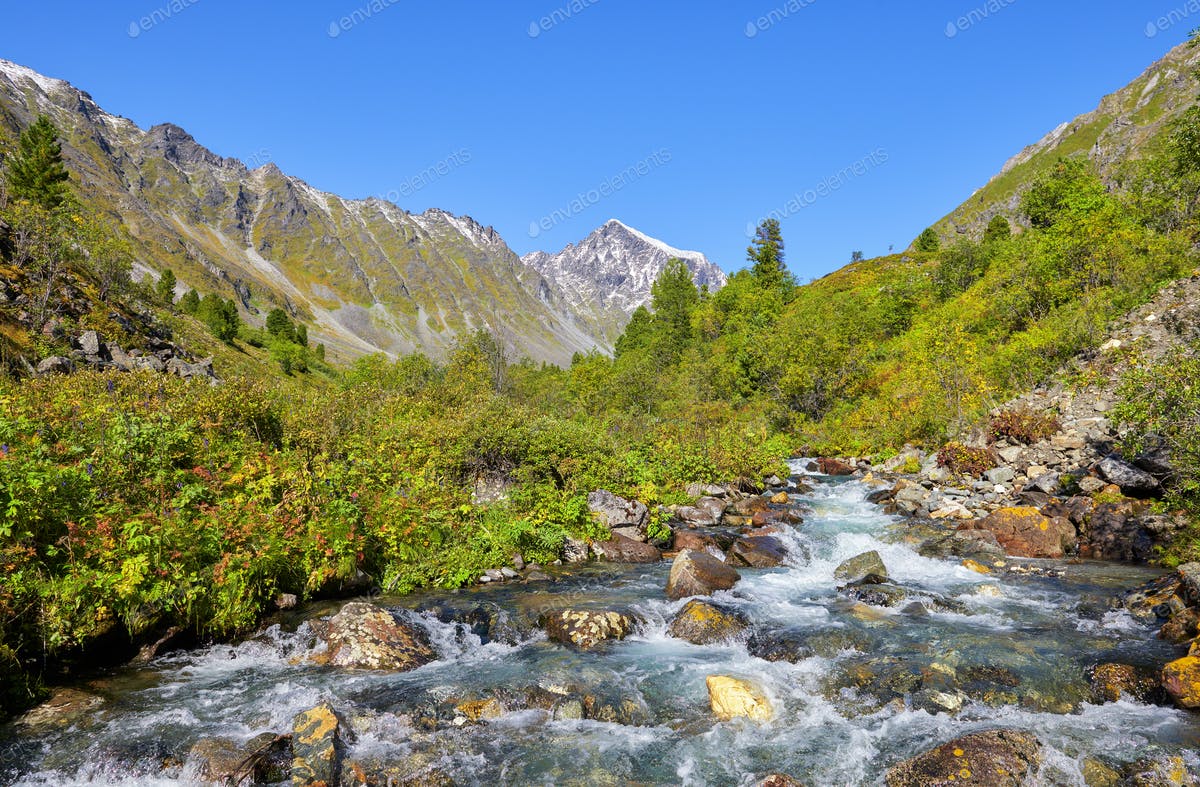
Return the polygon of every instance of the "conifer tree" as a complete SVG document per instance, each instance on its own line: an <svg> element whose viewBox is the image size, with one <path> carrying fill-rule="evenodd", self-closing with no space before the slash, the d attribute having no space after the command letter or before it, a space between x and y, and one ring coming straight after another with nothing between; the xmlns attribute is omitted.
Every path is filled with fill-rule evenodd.
<svg viewBox="0 0 1200 787"><path fill-rule="evenodd" d="M174 301L174 294L177 283L176 277L171 269L165 269L156 284L155 291L157 296L160 301L167 305L173 305Z"/></svg>
<svg viewBox="0 0 1200 787"><path fill-rule="evenodd" d="M68 200L70 195L70 176L64 165L58 131L51 121L43 114L21 134L16 152L8 162L7 180L10 194L13 198L26 200L47 210L56 210Z"/></svg>
<svg viewBox="0 0 1200 787"><path fill-rule="evenodd" d="M789 279L785 262L784 245L780 224L777 219L767 219L760 224L751 245L747 251L747 257L752 266L751 270L754 280L764 289L780 289Z"/></svg>

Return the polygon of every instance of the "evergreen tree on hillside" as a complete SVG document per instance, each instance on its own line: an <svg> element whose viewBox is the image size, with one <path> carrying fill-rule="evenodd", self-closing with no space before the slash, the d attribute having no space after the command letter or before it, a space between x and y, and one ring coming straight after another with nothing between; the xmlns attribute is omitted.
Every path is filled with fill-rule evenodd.
<svg viewBox="0 0 1200 787"><path fill-rule="evenodd" d="M236 305L231 301L226 300L215 294L210 293L200 301L197 316L207 325L214 335L223 342L230 343L236 338L240 324L240 320Z"/></svg>
<svg viewBox="0 0 1200 787"><path fill-rule="evenodd" d="M691 272L684 261L673 259L668 264L652 287L653 330L656 354L660 364L669 365L678 360L692 341L692 316L700 300L699 293L694 283Z"/></svg>
<svg viewBox="0 0 1200 787"><path fill-rule="evenodd" d="M640 306L634 312L622 335L618 339L615 346L614 357L618 359L625 355L645 348L648 344L652 329L653 318L647 306Z"/></svg>
<svg viewBox="0 0 1200 787"><path fill-rule="evenodd" d="M182 296L179 303L180 308L185 314L196 315L198 312L201 300L197 291L193 288Z"/></svg>
<svg viewBox="0 0 1200 787"><path fill-rule="evenodd" d="M291 320L283 310L279 308L275 308L268 315L265 322L265 326L268 333L273 336L289 342L296 343L296 339L295 328Z"/></svg>
<svg viewBox="0 0 1200 787"><path fill-rule="evenodd" d="M1011 239L1012 231L1011 225L1007 218L998 214L992 218L985 230L983 239L985 243L989 243Z"/></svg>
<svg viewBox="0 0 1200 787"><path fill-rule="evenodd" d="M46 116L39 116L37 120L21 134L16 152L8 162L7 180L10 194L15 199L26 200L48 210L55 210L63 205L70 197L70 176L64 165L58 130Z"/></svg>
<svg viewBox="0 0 1200 787"><path fill-rule="evenodd" d="M176 277L171 269L165 269L156 283L155 290L157 296L160 301L167 305L173 305L174 301L174 294L177 283Z"/></svg>
<svg viewBox="0 0 1200 787"><path fill-rule="evenodd" d="M915 249L919 252L930 253L937 252L941 246L941 242L936 230L931 227L922 232L915 243Z"/></svg>
<svg viewBox="0 0 1200 787"><path fill-rule="evenodd" d="M779 221L775 219L767 219L760 224L751 245L747 251L747 258L752 266L751 270L754 280L764 289L780 289L791 282L785 263L784 243Z"/></svg>

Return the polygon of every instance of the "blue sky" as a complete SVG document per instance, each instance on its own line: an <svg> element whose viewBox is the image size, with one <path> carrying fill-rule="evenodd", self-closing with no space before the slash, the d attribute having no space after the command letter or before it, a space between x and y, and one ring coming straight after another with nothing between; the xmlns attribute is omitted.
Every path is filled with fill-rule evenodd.
<svg viewBox="0 0 1200 787"><path fill-rule="evenodd" d="M85 88L106 109L144 126L174 121L217 153L258 163L268 160L319 188L352 197L391 195L406 210L441 207L496 227L516 251L558 250L614 216L677 247L700 249L730 271L743 266L748 224L781 210L790 266L804 280L843 266L855 249L873 256L904 245L984 183L1012 154L1128 82L1200 24L1189 0L923 0L913 3L854 0L473 0L293 0L287 4L225 0L77 0L5 4L0 55Z"/></svg>

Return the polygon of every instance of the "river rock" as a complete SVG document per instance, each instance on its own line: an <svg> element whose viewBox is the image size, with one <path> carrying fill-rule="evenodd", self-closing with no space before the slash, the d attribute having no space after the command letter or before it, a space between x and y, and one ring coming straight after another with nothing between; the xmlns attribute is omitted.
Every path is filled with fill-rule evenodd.
<svg viewBox="0 0 1200 787"><path fill-rule="evenodd" d="M686 492L687 496L693 498L711 497L712 498L725 498L729 495L729 490L722 486L714 484L697 484L688 485Z"/></svg>
<svg viewBox="0 0 1200 787"><path fill-rule="evenodd" d="M969 530L982 530L992 532L1001 546L1011 555L1030 558L1060 558L1077 547L1077 538L1074 526L1067 519L1046 517L1036 509L1027 507L1001 509L976 522L964 524L960 529Z"/></svg>
<svg viewBox="0 0 1200 787"><path fill-rule="evenodd" d="M713 554L714 550L722 555L731 547L738 537L736 533L718 529L695 530L682 528L677 528L674 532L675 536L674 545L678 551L691 550Z"/></svg>
<svg viewBox="0 0 1200 787"><path fill-rule="evenodd" d="M662 552L651 544L639 542L618 533L614 533L613 538L605 542L595 542L591 545L593 551L599 559L610 562L624 564L643 564L659 562L662 558Z"/></svg>
<svg viewBox="0 0 1200 787"><path fill-rule="evenodd" d="M675 510L676 517L687 525L693 527L711 527L720 524L720 515L715 515L710 511L694 506L681 506Z"/></svg>
<svg viewBox="0 0 1200 787"><path fill-rule="evenodd" d="M932 538L922 543L918 549L919 554L925 557L958 557L973 560L986 565L1006 556L1004 549L1000 544L994 533L986 530L954 531L946 535Z"/></svg>
<svg viewBox="0 0 1200 787"><path fill-rule="evenodd" d="M706 512L719 523L722 517L728 508L728 504L722 499L715 497L702 497L696 501L695 507Z"/></svg>
<svg viewBox="0 0 1200 787"><path fill-rule="evenodd" d="M589 494L587 500L590 512L598 521L611 529L630 527L644 529L648 516L648 509L644 504L623 498L605 490L599 490Z"/></svg>
<svg viewBox="0 0 1200 787"><path fill-rule="evenodd" d="M1187 656L1165 665L1162 674L1162 685L1169 696L1179 707L1190 709L1200 708L1200 657L1194 656Z"/></svg>
<svg viewBox="0 0 1200 787"><path fill-rule="evenodd" d="M590 555L590 548L587 542L579 539L568 537L564 541L562 552L562 559L564 563L571 564L587 563Z"/></svg>
<svg viewBox="0 0 1200 787"><path fill-rule="evenodd" d="M868 652L873 646L871 639L864 634L848 628L833 628L814 632L810 630L795 629L773 632L757 632L747 641L747 649L751 656L771 662L785 662L796 663L815 656L832 659L848 651Z"/></svg>
<svg viewBox="0 0 1200 787"><path fill-rule="evenodd" d="M889 575L886 567L881 557L877 551L870 551L849 559L840 564L834 571L835 579L842 580L850 584L857 582L870 575L876 576L886 580Z"/></svg>
<svg viewBox="0 0 1200 787"><path fill-rule="evenodd" d="M803 783L785 774L771 774L758 783L757 787L804 787Z"/></svg>
<svg viewBox="0 0 1200 787"><path fill-rule="evenodd" d="M1161 484L1154 476L1129 464L1118 457L1111 456L1098 463L1097 468L1102 478L1119 487L1126 494L1139 497L1153 496L1161 492Z"/></svg>
<svg viewBox="0 0 1200 787"><path fill-rule="evenodd" d="M342 759L345 745L342 739L343 721L330 705L323 704L296 716L293 723L292 748L293 754L291 781L293 787L332 787L339 783Z"/></svg>
<svg viewBox="0 0 1200 787"><path fill-rule="evenodd" d="M706 645L730 640L746 630L748 623L744 615L737 611L693 598L687 603L671 622L668 630L671 636L699 645Z"/></svg>
<svg viewBox="0 0 1200 787"><path fill-rule="evenodd" d="M831 476L840 477L851 476L856 472L856 468L840 460L832 458L822 458L817 460L818 469L820 473Z"/></svg>
<svg viewBox="0 0 1200 787"><path fill-rule="evenodd" d="M310 624L327 647L325 651L312 657L315 663L354 669L408 671L434 661L437 657L424 630L415 625L400 621L388 611L369 603L355 602L346 605L332 618Z"/></svg>
<svg viewBox="0 0 1200 787"><path fill-rule="evenodd" d="M1139 702L1152 702L1156 700L1156 695L1161 693L1161 687L1157 676L1151 671L1124 664L1108 663L1099 665L1090 671L1089 680L1092 690L1093 699L1099 703L1116 702L1124 698L1132 699Z"/></svg>
<svg viewBox="0 0 1200 787"><path fill-rule="evenodd" d="M1184 760L1177 756L1143 759L1127 767L1124 784L1134 787L1197 787L1200 783L1196 776L1190 772Z"/></svg>
<svg viewBox="0 0 1200 787"><path fill-rule="evenodd" d="M959 738L887 770L886 779L888 787L950 787L954 785L985 785L989 787L1020 787L1037 784L1037 772L1041 762L1041 745L1034 734L1012 730L995 730L972 734Z"/></svg>
<svg viewBox="0 0 1200 787"><path fill-rule="evenodd" d="M731 563L753 568L770 568L777 567L783 564L787 556L787 549L780 540L771 536L753 536L742 538L735 542L729 550L729 558Z"/></svg>
<svg viewBox="0 0 1200 787"><path fill-rule="evenodd" d="M540 624L545 630L550 640L585 650L592 649L607 641L614 640L622 640L631 633L635 625L634 619L625 613L613 611L572 610L568 609L548 613L542 616Z"/></svg>
<svg viewBox="0 0 1200 787"><path fill-rule="evenodd" d="M667 596L674 600L695 596L708 595L716 591L730 589L740 580L740 576L736 570L706 553L686 549L677 556L672 566L666 589Z"/></svg>
<svg viewBox="0 0 1200 787"><path fill-rule="evenodd" d="M722 721L727 721L737 718L747 718L757 721L770 721L774 715L773 708L761 689L747 681L727 676L712 675L705 679L713 712Z"/></svg>

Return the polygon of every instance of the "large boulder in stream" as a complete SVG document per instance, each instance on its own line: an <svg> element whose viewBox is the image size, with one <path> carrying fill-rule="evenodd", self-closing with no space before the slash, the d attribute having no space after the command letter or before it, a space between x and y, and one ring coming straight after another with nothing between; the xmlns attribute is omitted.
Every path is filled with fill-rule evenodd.
<svg viewBox="0 0 1200 787"><path fill-rule="evenodd" d="M835 579L842 580L850 584L859 582L869 576L873 576L886 580L889 576L888 571L881 557L877 551L871 551L859 555L844 562L837 567L834 572Z"/></svg>
<svg viewBox="0 0 1200 787"><path fill-rule="evenodd" d="M354 669L405 671L414 669L436 660L437 655L431 646L427 634L419 626L401 621L386 610L369 603L355 602L346 605L331 619L312 622L312 627L326 646L326 650L311 657L314 663Z"/></svg>
<svg viewBox="0 0 1200 787"><path fill-rule="evenodd" d="M585 650L591 650L610 640L622 640L634 630L635 622L632 617L624 613L612 611L595 611L566 609L548 613L542 616L540 624L545 630L550 640Z"/></svg>
<svg viewBox="0 0 1200 787"><path fill-rule="evenodd" d="M787 549L780 540L772 536L749 536L738 539L731 547L729 551L729 561L736 565L763 569L781 566L787 558Z"/></svg>
<svg viewBox="0 0 1200 787"><path fill-rule="evenodd" d="M956 739L887 770L886 779L887 787L948 787L959 785L979 785L989 787L1020 787L1037 784L1037 772L1041 762L1041 744L1034 734L1014 730L993 730L972 734Z"/></svg>
<svg viewBox="0 0 1200 787"><path fill-rule="evenodd" d="M713 712L721 721L727 721L737 718L747 718L757 721L770 721L774 715L774 711L769 701L760 688L746 681L726 676L713 675L706 678L706 683Z"/></svg>
<svg viewBox="0 0 1200 787"><path fill-rule="evenodd" d="M343 739L343 721L330 705L323 704L296 716L293 722L291 784L295 787L332 787L339 784L342 761L345 751L345 743Z"/></svg>
<svg viewBox="0 0 1200 787"><path fill-rule="evenodd" d="M999 543L1010 555L1029 558L1061 558L1069 551L1075 551L1078 545L1075 527L1067 518L1049 518L1030 506L1001 509L980 520L962 525L961 530L980 530L992 532Z"/></svg>
<svg viewBox="0 0 1200 787"><path fill-rule="evenodd" d="M1200 657L1190 655L1165 665L1162 675L1162 685L1172 700L1181 708L1190 709L1200 708Z"/></svg>
<svg viewBox="0 0 1200 787"><path fill-rule="evenodd" d="M730 640L745 631L748 624L746 618L740 612L696 599L687 603L670 624L669 633L674 637L699 645L705 645Z"/></svg>
<svg viewBox="0 0 1200 787"><path fill-rule="evenodd" d="M741 578L736 570L709 554L686 549L677 556L672 566L666 588L666 595L674 601L692 596L706 596L716 591L731 589Z"/></svg>

